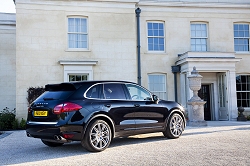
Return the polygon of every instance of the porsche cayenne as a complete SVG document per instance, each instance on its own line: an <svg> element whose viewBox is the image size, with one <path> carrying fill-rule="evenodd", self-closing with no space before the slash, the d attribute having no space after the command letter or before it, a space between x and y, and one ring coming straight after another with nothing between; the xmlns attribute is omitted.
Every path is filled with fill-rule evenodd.
<svg viewBox="0 0 250 166"><path fill-rule="evenodd" d="M80 141L82 146L89 151L96 152L102 151L108 147L114 137L121 137L154 132L162 132L165 137L172 139L180 137L186 125L183 107L176 102L160 100L157 96L153 94L143 87L135 83L123 81L87 81L83 82L68 82L56 84L51 84L45 85L45 92L32 103L28 109L28 114L26 128L27 137L39 138L45 145L53 147L59 146L72 141Z"/></svg>

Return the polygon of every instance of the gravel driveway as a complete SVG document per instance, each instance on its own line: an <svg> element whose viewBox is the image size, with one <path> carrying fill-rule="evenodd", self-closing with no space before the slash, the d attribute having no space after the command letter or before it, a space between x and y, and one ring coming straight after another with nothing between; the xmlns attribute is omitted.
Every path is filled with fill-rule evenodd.
<svg viewBox="0 0 250 166"><path fill-rule="evenodd" d="M182 136L178 139L173 140L164 138L162 133L139 135L127 138L114 139L109 148L102 152L98 153L91 153L82 148L78 142L63 145L65 146L53 148L45 146L39 139L30 138L26 137L25 131L10 131L0 135L0 165L84 165L88 166L103 165L111 166L112 165L146 165L144 166L154 165L233 165L231 166L240 165L250 166L250 122L229 122L215 121L213 122L208 122L208 126L199 128L191 127L187 127Z"/></svg>

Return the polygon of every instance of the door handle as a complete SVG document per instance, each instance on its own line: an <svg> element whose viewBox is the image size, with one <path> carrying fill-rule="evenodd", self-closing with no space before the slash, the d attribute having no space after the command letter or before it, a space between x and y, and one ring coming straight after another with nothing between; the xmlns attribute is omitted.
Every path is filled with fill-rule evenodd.
<svg viewBox="0 0 250 166"><path fill-rule="evenodd" d="M109 108L110 106L111 108L111 104L105 104L104 106Z"/></svg>
<svg viewBox="0 0 250 166"><path fill-rule="evenodd" d="M135 107L140 107L140 104L134 104Z"/></svg>

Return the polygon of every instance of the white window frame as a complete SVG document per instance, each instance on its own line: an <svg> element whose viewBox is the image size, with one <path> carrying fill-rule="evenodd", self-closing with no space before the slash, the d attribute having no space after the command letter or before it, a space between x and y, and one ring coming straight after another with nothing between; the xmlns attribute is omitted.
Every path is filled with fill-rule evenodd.
<svg viewBox="0 0 250 166"><path fill-rule="evenodd" d="M165 74L161 74L155 73L153 74L148 74L148 88L152 93L156 95L160 98L166 100L167 100L167 75ZM162 85L163 89L164 90L156 91L153 89L151 87L152 82L151 82L149 77L152 76L163 76L163 77L164 82L159 84L164 84Z"/></svg>
<svg viewBox="0 0 250 166"><path fill-rule="evenodd" d="M64 82L70 82L69 77L69 75L88 75L88 80L93 80L93 73L92 66L78 66L64 65Z"/></svg>
<svg viewBox="0 0 250 166"><path fill-rule="evenodd" d="M249 45L250 39L250 24L248 23L234 23L233 27L234 37L234 51L237 52L249 52L250 50L250 43ZM246 31L241 31L244 33L244 36L235 36L236 30L235 32L235 25L248 25L248 33L247 35L249 36L245 36L247 34L243 32L245 32ZM249 50L242 50L244 51L240 50L236 50L236 42L237 39L247 39L248 41L248 45L247 49ZM247 45L243 43L243 44L240 45L245 46ZM239 33L240 31L239 29L237 32ZM237 45L238 47L240 44Z"/></svg>
<svg viewBox="0 0 250 166"><path fill-rule="evenodd" d="M89 35L88 28L89 30L88 25L88 17L82 16L68 16L67 19L67 50L70 51L84 51L89 50ZM69 29L69 19L82 19L86 20L86 32L75 32L77 31L71 32ZM85 35L87 36L86 39L86 47L70 47L70 42L69 35L71 34Z"/></svg>
<svg viewBox="0 0 250 166"><path fill-rule="evenodd" d="M63 65L64 69L64 82L69 82L69 75L88 75L88 80L93 80L93 66L97 64L97 61L68 61L62 60L58 62L62 65Z"/></svg>
<svg viewBox="0 0 250 166"><path fill-rule="evenodd" d="M200 22L191 22L190 25L190 47L191 51L198 52L204 52L208 51L208 23ZM192 29L192 25L200 25L200 28L202 29L197 30L196 29L194 30ZM202 25L205 25L206 29L206 36L202 35L204 34L203 32ZM192 41L195 40L195 42L193 45ZM204 44L205 46L205 51L203 48ZM202 42L203 41L205 40L205 44L203 43ZM199 41L200 43L196 44L198 43L195 43ZM202 49L197 49L200 47ZM195 48L192 47L194 46ZM199 34L200 32L200 36Z"/></svg>
<svg viewBox="0 0 250 166"><path fill-rule="evenodd" d="M147 32L147 48L148 52L165 52L166 47L165 36L165 22L163 21L148 21L146 22ZM149 35L149 30L148 25L149 23L153 23L154 25L154 23L163 24L163 36L158 35L154 35L153 33L153 35ZM149 50L149 38L153 38L154 39L158 38L159 39L163 39L163 50L156 49L155 51L155 49L151 50ZM159 48L159 43L158 46ZM160 30L159 28L158 30ZM159 35L159 32L158 33ZM154 41L153 42L154 44Z"/></svg>

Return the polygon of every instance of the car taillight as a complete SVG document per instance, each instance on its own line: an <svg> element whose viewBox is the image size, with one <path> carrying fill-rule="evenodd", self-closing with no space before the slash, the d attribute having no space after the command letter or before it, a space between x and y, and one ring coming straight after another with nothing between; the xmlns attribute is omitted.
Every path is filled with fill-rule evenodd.
<svg viewBox="0 0 250 166"><path fill-rule="evenodd" d="M31 107L28 107L28 113L31 113Z"/></svg>
<svg viewBox="0 0 250 166"><path fill-rule="evenodd" d="M60 114L64 112L78 111L79 110L82 108L80 105L73 103L68 102L66 103L60 104L54 107L53 112L55 114Z"/></svg>

